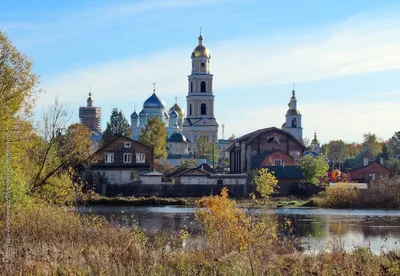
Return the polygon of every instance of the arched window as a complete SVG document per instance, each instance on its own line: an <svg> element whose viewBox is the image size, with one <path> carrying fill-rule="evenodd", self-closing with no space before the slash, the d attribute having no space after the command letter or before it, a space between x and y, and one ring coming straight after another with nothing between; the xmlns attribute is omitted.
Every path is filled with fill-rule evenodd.
<svg viewBox="0 0 400 276"><path fill-rule="evenodd" d="M190 82L190 92L193 92L193 82Z"/></svg>
<svg viewBox="0 0 400 276"><path fill-rule="evenodd" d="M192 115L192 104L190 104L189 107L189 115Z"/></svg>
<svg viewBox="0 0 400 276"><path fill-rule="evenodd" d="M206 109L206 105L207 104L203 103L201 105L201 115L206 115L207 114Z"/></svg>
<svg viewBox="0 0 400 276"><path fill-rule="evenodd" d="M296 128L297 126L297 122L296 118L293 118L292 121L292 128Z"/></svg>
<svg viewBox="0 0 400 276"><path fill-rule="evenodd" d="M206 92L206 82L204 81L201 82L201 88L200 86L201 90L200 88L201 92Z"/></svg>
<svg viewBox="0 0 400 276"><path fill-rule="evenodd" d="M215 135L211 136L213 137L212 140L212 142L215 142Z"/></svg>

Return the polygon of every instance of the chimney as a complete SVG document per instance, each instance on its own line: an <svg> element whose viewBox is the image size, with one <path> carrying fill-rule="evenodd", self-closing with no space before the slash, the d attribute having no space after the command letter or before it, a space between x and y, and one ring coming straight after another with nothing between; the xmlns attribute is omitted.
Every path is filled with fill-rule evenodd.
<svg viewBox="0 0 400 276"><path fill-rule="evenodd" d="M363 161L364 160L363 166L367 166L369 162L369 159L364 157Z"/></svg>

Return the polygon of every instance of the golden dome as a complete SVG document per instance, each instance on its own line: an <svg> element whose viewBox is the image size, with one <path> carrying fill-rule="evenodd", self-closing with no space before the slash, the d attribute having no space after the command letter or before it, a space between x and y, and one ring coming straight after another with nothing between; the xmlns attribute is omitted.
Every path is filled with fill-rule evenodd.
<svg viewBox="0 0 400 276"><path fill-rule="evenodd" d="M210 58L210 54L208 49L203 45L202 46L202 42L203 38L201 34L198 38L199 42L199 44L193 51L191 57L205 57Z"/></svg>
<svg viewBox="0 0 400 276"><path fill-rule="evenodd" d="M184 114L185 114L183 109L176 103L175 102L174 106L173 106L170 108L168 113L170 114L174 109L179 115L180 116L184 116Z"/></svg>

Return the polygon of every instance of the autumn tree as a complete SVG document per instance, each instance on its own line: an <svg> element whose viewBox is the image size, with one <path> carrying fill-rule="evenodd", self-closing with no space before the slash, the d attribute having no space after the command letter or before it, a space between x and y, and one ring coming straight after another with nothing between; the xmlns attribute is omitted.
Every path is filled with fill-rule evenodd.
<svg viewBox="0 0 400 276"><path fill-rule="evenodd" d="M44 115L39 128L39 135L33 135L32 138L33 143L28 155L31 165L31 178L29 182L29 193L49 201L58 202L72 199L76 193L81 192L81 187L78 183L76 170L77 166L87 163L89 164L91 159L91 145L88 128L80 124L73 124L68 126L70 116L64 106L60 105L56 99L54 106L50 106Z"/></svg>
<svg viewBox="0 0 400 276"><path fill-rule="evenodd" d="M347 158L348 154L347 147L345 142L341 140L333 140L328 143L327 148L327 156L328 160L332 162L333 165L338 162L342 162Z"/></svg>
<svg viewBox="0 0 400 276"><path fill-rule="evenodd" d="M165 124L161 120L156 117L148 118L145 128L143 128L138 138L140 142L153 147L154 149L154 157L157 159L167 159L167 143L166 141L167 137L167 133L165 128Z"/></svg>
<svg viewBox="0 0 400 276"><path fill-rule="evenodd" d="M362 148L362 144L356 143L352 142L354 143L349 143L345 146L347 147L348 158L352 158L356 156L361 152Z"/></svg>
<svg viewBox="0 0 400 276"><path fill-rule="evenodd" d="M274 173L269 171L267 168L261 168L261 169L257 171L256 175L254 177L254 182L256 185L256 191L259 192L260 196L265 199L269 199L272 194L273 194L278 183L278 181L274 175Z"/></svg>
<svg viewBox="0 0 400 276"><path fill-rule="evenodd" d="M382 147L382 144L379 142L377 137L376 134L368 133L367 133L363 135L363 149L365 149L369 151L373 156L377 156L381 151Z"/></svg>
<svg viewBox="0 0 400 276"><path fill-rule="evenodd" d="M6 130L6 128L12 125L11 121L17 117L17 115L30 115L32 110L36 93L35 92L35 88L39 78L32 72L32 61L30 60L16 49L8 39L4 33L0 31L0 131Z"/></svg>
<svg viewBox="0 0 400 276"><path fill-rule="evenodd" d="M321 178L326 175L326 173L329 168L325 156L321 155L317 157L315 157L311 155L307 155L301 159L300 160L300 164L302 171L303 175L303 179L302 182L304 183L308 183L313 184L315 185L320 183L319 177L320 178Z"/></svg>
<svg viewBox="0 0 400 276"><path fill-rule="evenodd" d="M110 121L108 122L107 123L105 131L103 133L102 140L102 144L105 145L116 137L121 136L131 137L131 128L127 120L124 115L123 116L122 110L118 110L118 108L114 108L111 113L110 117Z"/></svg>
<svg viewBox="0 0 400 276"><path fill-rule="evenodd" d="M196 156L200 158L205 158L208 160L212 161L217 162L219 158L219 152L217 147L215 143L210 143L207 136L202 136L197 140L197 144L195 150Z"/></svg>
<svg viewBox="0 0 400 276"><path fill-rule="evenodd" d="M31 135L33 131L32 125L27 121L31 117L37 93L36 86L38 82L38 76L32 72L32 61L17 50L17 49L8 39L4 33L0 31L0 152L0 183L5 184L0 186L0 203L5 201L6 185L7 179L11 180L11 187L12 191L11 195L13 204L25 202L27 191L27 187L26 182L29 180L28 173L31 167L27 159L26 149L31 145ZM6 157L7 147L11 154L10 158Z"/></svg>

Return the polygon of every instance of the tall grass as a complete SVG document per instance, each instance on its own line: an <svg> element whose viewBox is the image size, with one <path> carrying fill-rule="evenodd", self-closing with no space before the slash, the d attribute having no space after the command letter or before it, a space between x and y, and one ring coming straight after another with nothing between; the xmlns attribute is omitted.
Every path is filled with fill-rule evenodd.
<svg viewBox="0 0 400 276"><path fill-rule="evenodd" d="M400 179L396 178L382 178L371 183L368 189L347 188L345 183L332 187L327 188L325 192L318 197L314 199L319 207L339 208L374 208L395 209L400 208Z"/></svg>
<svg viewBox="0 0 400 276"><path fill-rule="evenodd" d="M282 227L289 231L290 225L277 226L273 220L267 221L262 216L253 220L238 212L230 201L226 201L212 209L207 209L211 205L205 205L202 210L208 211L210 215L202 214L199 218L204 228L205 242L196 247L189 247L185 244L189 235L184 231L177 233L159 233L155 235L146 234L139 227L117 227L110 224L105 220L96 216L82 216L63 208L39 204L33 204L16 209L13 215L13 254L12 271L7 271L4 258L0 259L0 275L7 275L387 275L400 273L399 263L400 255L396 252L374 255L368 250L358 250L348 254L341 249L329 253L325 252L315 255L306 255L297 250L295 240L281 233ZM4 234L5 206L0 206L0 229ZM217 225L215 218L225 219L225 224ZM5 245L5 237L1 234L0 243ZM0 255L4 256L4 247L1 247ZM213 220L213 224L207 223L208 219ZM234 238L234 234L244 238ZM223 208L227 204L232 208ZM220 204L219 198L215 203ZM223 239L218 240L219 234Z"/></svg>

